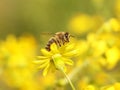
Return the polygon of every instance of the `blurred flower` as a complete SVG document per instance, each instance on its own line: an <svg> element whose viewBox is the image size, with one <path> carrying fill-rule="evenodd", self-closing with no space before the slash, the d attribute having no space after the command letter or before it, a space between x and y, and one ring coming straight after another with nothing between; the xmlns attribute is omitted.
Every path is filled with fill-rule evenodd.
<svg viewBox="0 0 120 90"><path fill-rule="evenodd" d="M106 54L106 59L107 61L106 60L107 64L107 68L110 69L114 68L118 62L120 58L120 51L117 47L113 47L111 48L108 50L107 50L105 54Z"/></svg>
<svg viewBox="0 0 120 90"><path fill-rule="evenodd" d="M44 56L37 56L38 60L35 61L35 63L39 65L38 68L41 69L43 68L44 69L43 73L44 77L48 72L49 71L54 71L56 69L61 70L65 72L66 71L66 67L65 64L69 65L73 65L73 61L69 58L71 58L76 55L77 55L78 51L78 47L77 49L74 43L68 43L64 45L60 46L62 47L56 47L58 46L54 43L53 43L50 48L51 48L51 51L47 51L46 49L41 49L41 51L43 55Z"/></svg>
<svg viewBox="0 0 120 90"><path fill-rule="evenodd" d="M87 37L87 40L90 47L90 54L92 57L93 58L99 59L98 60L101 64L102 65L108 69L112 69L116 66L119 61L120 55L120 53L119 44L120 46L119 42L120 38L119 40L119 35L116 34L115 36L114 34L109 32L110 33L102 32L101 34L89 33Z"/></svg>
<svg viewBox="0 0 120 90"><path fill-rule="evenodd" d="M70 20L69 25L68 24L69 30L70 30L75 33L77 34L80 33L78 34L84 33L90 30L91 30L91 29L93 25L93 21L90 16L84 14L80 14L78 15L77 15ZM86 27L86 25L87 25L87 26Z"/></svg>
<svg viewBox="0 0 120 90"><path fill-rule="evenodd" d="M115 32L120 31L120 22L115 18L111 18L110 20L104 23L102 27L104 31L109 32L114 31Z"/></svg>
<svg viewBox="0 0 120 90"><path fill-rule="evenodd" d="M120 82L116 82L114 85L115 89L116 90L120 90Z"/></svg>
<svg viewBox="0 0 120 90"><path fill-rule="evenodd" d="M117 90L113 87L115 86L110 85L112 86L106 86L102 87L102 90Z"/></svg>
<svg viewBox="0 0 120 90"><path fill-rule="evenodd" d="M117 82L112 85L106 86L101 89L103 90L120 90L120 83L118 82Z"/></svg>
<svg viewBox="0 0 120 90"><path fill-rule="evenodd" d="M36 83L34 79L33 80L34 72L34 66L32 62L33 58L35 55L35 51L36 45L35 40L31 35L27 36L24 36L18 39L13 35L9 35L6 40L7 41L1 41L0 48L0 53L2 56L2 61L1 59L2 65L2 77L4 81L8 86L12 87L16 87L20 89L21 90L33 90L33 88L37 90L37 88L38 88Z"/></svg>
<svg viewBox="0 0 120 90"><path fill-rule="evenodd" d="M89 47L87 42L84 40L80 40L77 42L79 46L78 45L79 50L79 54L82 56L83 55L87 52Z"/></svg>
<svg viewBox="0 0 120 90"><path fill-rule="evenodd" d="M96 90L95 87L96 86L90 85L89 85L82 90Z"/></svg>
<svg viewBox="0 0 120 90"><path fill-rule="evenodd" d="M100 36L96 35L98 34L93 33L89 33L87 37L87 41L89 45L90 49L90 54L91 54L95 57L101 56L101 55L105 53L105 52L108 48L106 41L103 40L105 39L99 39Z"/></svg>
<svg viewBox="0 0 120 90"><path fill-rule="evenodd" d="M111 26L113 31L118 32L116 31L120 31L120 21L116 18L111 18L110 21Z"/></svg>
<svg viewBox="0 0 120 90"><path fill-rule="evenodd" d="M43 75L38 75L37 81L38 80L39 80L39 84L41 88L40 90L45 90L49 88L50 89L51 87L51 90L52 90L56 80L57 80L55 74L51 73L50 73L45 77L41 76Z"/></svg>

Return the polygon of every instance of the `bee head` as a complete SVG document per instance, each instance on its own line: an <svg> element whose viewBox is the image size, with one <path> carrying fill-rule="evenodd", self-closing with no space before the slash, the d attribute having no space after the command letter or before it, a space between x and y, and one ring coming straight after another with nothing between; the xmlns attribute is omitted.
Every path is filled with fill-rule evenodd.
<svg viewBox="0 0 120 90"><path fill-rule="evenodd" d="M67 32L65 32L65 38L67 42L69 42L70 34Z"/></svg>
<svg viewBox="0 0 120 90"><path fill-rule="evenodd" d="M65 37L67 38L69 34L68 32L65 32Z"/></svg>

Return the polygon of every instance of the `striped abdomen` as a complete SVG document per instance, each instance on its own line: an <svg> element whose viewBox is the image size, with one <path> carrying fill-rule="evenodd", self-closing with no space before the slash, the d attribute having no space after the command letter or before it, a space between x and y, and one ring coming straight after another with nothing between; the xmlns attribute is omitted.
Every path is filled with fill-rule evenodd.
<svg viewBox="0 0 120 90"><path fill-rule="evenodd" d="M54 36L50 38L45 48L48 52L49 51L52 50L50 48L51 44L55 43L56 45L61 47L61 45L63 45L67 42L69 42L70 34L67 32L57 32Z"/></svg>

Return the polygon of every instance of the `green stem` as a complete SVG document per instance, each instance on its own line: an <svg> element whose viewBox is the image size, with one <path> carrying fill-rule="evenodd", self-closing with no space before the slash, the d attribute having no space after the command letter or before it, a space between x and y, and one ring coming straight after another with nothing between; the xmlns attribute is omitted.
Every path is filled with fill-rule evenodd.
<svg viewBox="0 0 120 90"><path fill-rule="evenodd" d="M75 88L72 83L70 79L65 72L65 62L64 64L63 60L60 59L62 59L60 54L56 54L52 56L52 58L56 68L62 72L63 72L63 73L70 84L70 85L72 88L72 90L75 90Z"/></svg>
<svg viewBox="0 0 120 90"><path fill-rule="evenodd" d="M66 81L66 79L67 78L72 79L72 80L75 79L76 76L87 66L88 66L89 62L87 59L83 64L75 68L74 69L70 74L65 76L66 77L66 78L59 80L61 81L58 81L57 83L58 85L63 86L67 84L68 82L69 84L69 80ZM62 71L64 70L58 69L64 73L64 76L65 74L66 73ZM75 90L74 88L73 90Z"/></svg>
<svg viewBox="0 0 120 90"><path fill-rule="evenodd" d="M72 89L72 90L76 90L70 79L64 71L62 71L64 74L70 85Z"/></svg>

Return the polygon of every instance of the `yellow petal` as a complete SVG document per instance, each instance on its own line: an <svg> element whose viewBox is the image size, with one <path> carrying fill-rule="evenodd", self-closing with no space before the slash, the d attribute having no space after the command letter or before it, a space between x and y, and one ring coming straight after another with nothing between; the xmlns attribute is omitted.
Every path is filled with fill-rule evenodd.
<svg viewBox="0 0 120 90"><path fill-rule="evenodd" d="M40 60L47 59L47 57L43 56L37 56L36 58Z"/></svg>
<svg viewBox="0 0 120 90"><path fill-rule="evenodd" d="M44 63L39 66L38 69L41 69L46 67L49 63L49 61L48 61Z"/></svg>
<svg viewBox="0 0 120 90"><path fill-rule="evenodd" d="M77 54L78 50L74 50L63 54L63 56L67 57L71 57L78 54L78 52Z"/></svg>
<svg viewBox="0 0 120 90"><path fill-rule="evenodd" d="M116 82L114 85L115 89L116 90L120 90L120 83Z"/></svg>
<svg viewBox="0 0 120 90"><path fill-rule="evenodd" d="M50 48L51 48L52 53L58 53L59 52L58 49L57 45L54 43L53 43Z"/></svg>
<svg viewBox="0 0 120 90"><path fill-rule="evenodd" d="M111 48L107 51L106 52L107 61L108 65L108 69L111 69L115 67L118 62L120 58L120 52L118 47L113 47Z"/></svg>
<svg viewBox="0 0 120 90"><path fill-rule="evenodd" d="M52 54L48 51L45 49L41 49L42 54L45 56L50 57Z"/></svg>
<svg viewBox="0 0 120 90"><path fill-rule="evenodd" d="M50 59L44 59L42 60L36 60L32 62L35 64L40 64L44 63Z"/></svg>
<svg viewBox="0 0 120 90"><path fill-rule="evenodd" d="M63 59L65 63L65 64L72 65L75 63L70 59L65 59L67 58Z"/></svg>
<svg viewBox="0 0 120 90"><path fill-rule="evenodd" d="M96 90L94 86L93 85L89 85L83 90Z"/></svg>
<svg viewBox="0 0 120 90"><path fill-rule="evenodd" d="M43 72L43 76L46 76L49 70L50 63L48 64L47 65L44 70Z"/></svg>
<svg viewBox="0 0 120 90"><path fill-rule="evenodd" d="M111 86L109 87L108 87L104 90L117 90L113 87L115 86Z"/></svg>
<svg viewBox="0 0 120 90"><path fill-rule="evenodd" d="M65 46L67 47L66 48L65 47L66 51L72 50L74 48L75 44L70 44Z"/></svg>

